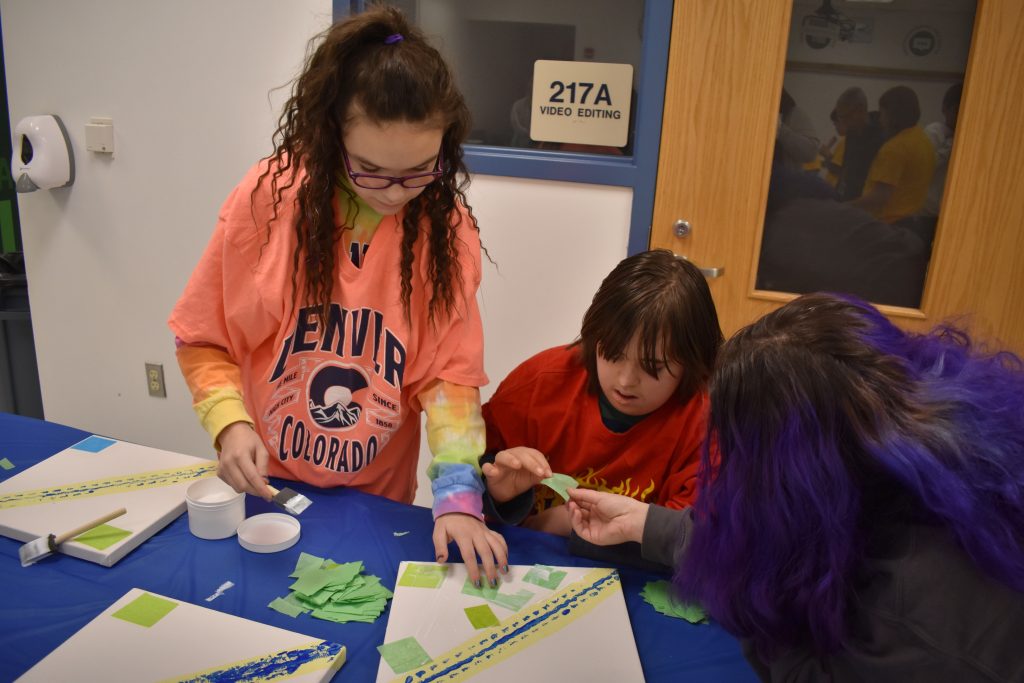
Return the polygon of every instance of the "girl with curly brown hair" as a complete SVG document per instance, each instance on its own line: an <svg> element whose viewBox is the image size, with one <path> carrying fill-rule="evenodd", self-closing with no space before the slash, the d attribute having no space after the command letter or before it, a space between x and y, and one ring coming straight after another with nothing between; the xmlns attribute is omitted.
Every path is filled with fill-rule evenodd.
<svg viewBox="0 0 1024 683"><path fill-rule="evenodd" d="M482 328L476 297L481 275L479 230L464 193L468 179L460 147L469 129L469 111L443 58L397 9L377 8L338 22L317 38L280 117L272 154L254 167L224 203L215 232L168 323L177 337L179 363L194 397L194 407L218 452L218 474L235 489L269 499L267 476L304 481L322 487L348 486L410 504L416 489L421 412L426 412L428 439L434 458L429 470L434 496L434 543L438 561L446 561L451 540L458 545L473 580L480 581L476 557L492 584L508 562L505 541L483 524L478 457L485 447L478 388L487 382L482 359Z"/></svg>

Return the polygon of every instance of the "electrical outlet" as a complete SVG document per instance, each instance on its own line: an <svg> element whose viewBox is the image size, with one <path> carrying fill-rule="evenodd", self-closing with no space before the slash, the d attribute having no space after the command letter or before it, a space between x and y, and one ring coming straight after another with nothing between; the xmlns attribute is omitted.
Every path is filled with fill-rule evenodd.
<svg viewBox="0 0 1024 683"><path fill-rule="evenodd" d="M149 395L156 397L166 397L163 369L162 364L145 363Z"/></svg>

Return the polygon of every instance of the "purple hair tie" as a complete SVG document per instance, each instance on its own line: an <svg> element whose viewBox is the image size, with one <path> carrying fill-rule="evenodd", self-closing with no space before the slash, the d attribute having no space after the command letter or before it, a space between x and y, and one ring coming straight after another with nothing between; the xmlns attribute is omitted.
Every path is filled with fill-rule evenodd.
<svg viewBox="0 0 1024 683"><path fill-rule="evenodd" d="M400 33L396 33L388 36L384 39L384 43L388 45L392 45L401 41L404 40L404 36Z"/></svg>

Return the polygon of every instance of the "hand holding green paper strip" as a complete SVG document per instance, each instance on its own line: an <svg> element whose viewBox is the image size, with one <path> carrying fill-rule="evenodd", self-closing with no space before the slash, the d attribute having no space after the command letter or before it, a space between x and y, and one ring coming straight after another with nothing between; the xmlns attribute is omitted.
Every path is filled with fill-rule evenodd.
<svg viewBox="0 0 1024 683"><path fill-rule="evenodd" d="M568 475L560 473L556 473L549 477L541 480L540 484L547 486L557 493L561 497L567 502L568 499L567 489L578 487L578 482L572 477Z"/></svg>

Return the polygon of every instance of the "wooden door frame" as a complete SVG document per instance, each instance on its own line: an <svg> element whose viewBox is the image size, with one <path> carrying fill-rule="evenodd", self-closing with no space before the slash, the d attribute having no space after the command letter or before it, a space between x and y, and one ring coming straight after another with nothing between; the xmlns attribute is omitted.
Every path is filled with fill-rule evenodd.
<svg viewBox="0 0 1024 683"><path fill-rule="evenodd" d="M792 8L792 0L676 0L658 180L651 236L651 246L668 246L706 267L725 266L727 277L709 281L727 334L792 298L791 294L755 291L753 266L759 253L779 95L783 79ZM920 309L880 306L899 326L923 331L948 318L957 318L979 336L994 338L1019 351L1024 350L1024 304L1011 305L1024 300L1024 129L1019 123L1024 106L1024 49L1018 37L1024 33L1024 4L1016 0L979 0L957 131L935 245ZM689 187L689 197L723 196L722 206L696 200L693 207L676 208L664 187ZM693 234L684 241L671 238L671 225L680 217L693 224ZM735 301L742 301L745 319L731 317ZM683 150L672 137L680 129L689 146ZM731 248L730 240L745 240L743 248ZM728 250L732 263L719 263Z"/></svg>

